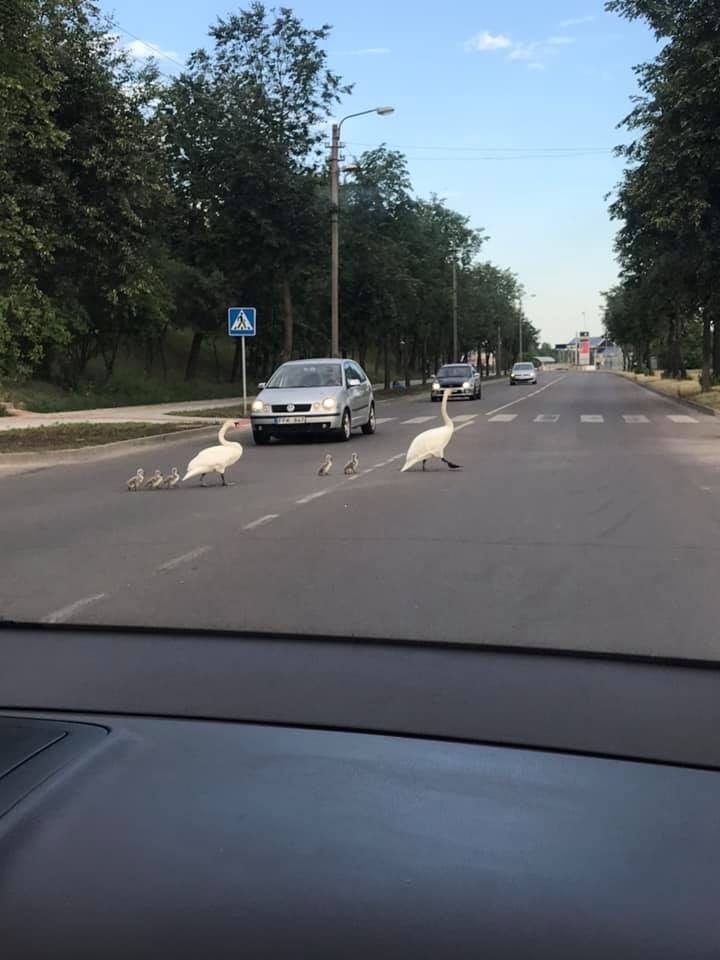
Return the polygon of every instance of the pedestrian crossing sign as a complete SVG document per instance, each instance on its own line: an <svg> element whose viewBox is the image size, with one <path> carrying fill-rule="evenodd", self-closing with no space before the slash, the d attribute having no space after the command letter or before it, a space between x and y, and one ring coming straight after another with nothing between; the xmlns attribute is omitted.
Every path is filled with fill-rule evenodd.
<svg viewBox="0 0 720 960"><path fill-rule="evenodd" d="M228 309L228 334L231 336L237 336L241 337L250 336L255 336L256 332L256 308L252 307L232 307Z"/></svg>

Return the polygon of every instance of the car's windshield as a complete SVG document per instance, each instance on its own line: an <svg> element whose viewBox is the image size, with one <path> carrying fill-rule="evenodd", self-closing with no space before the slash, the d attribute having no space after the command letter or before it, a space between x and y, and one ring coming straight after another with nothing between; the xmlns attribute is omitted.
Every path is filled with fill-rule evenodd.
<svg viewBox="0 0 720 960"><path fill-rule="evenodd" d="M342 387L342 370L340 364L323 363L306 365L292 364L286 364L280 367L272 376L265 386L269 389L283 388Z"/></svg>
<svg viewBox="0 0 720 960"><path fill-rule="evenodd" d="M493 0L453 3L214 0L1 0L0 36L0 618L487 644L720 659L717 602L720 499L720 0Z"/></svg>

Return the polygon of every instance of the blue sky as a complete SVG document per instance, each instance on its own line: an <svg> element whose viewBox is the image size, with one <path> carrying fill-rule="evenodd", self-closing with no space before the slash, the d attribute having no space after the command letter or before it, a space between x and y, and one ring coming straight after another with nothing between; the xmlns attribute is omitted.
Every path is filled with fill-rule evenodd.
<svg viewBox="0 0 720 960"><path fill-rule="evenodd" d="M600 291L612 284L617 273L612 251L613 225L607 217L605 195L619 179L622 164L610 151L625 136L615 125L626 115L635 84L631 66L654 56L657 44L646 28L605 13L600 0L447 0L443 3L420 0L366 0L362 4L309 0L286 1L310 27L329 22L334 27L328 46L331 67L356 86L340 114L388 103L396 108L393 116L354 118L343 129L347 157L383 142L407 154L415 190L424 197L435 191L489 234L483 257L517 272L530 297L525 311L552 343L569 339L582 324L583 312L591 332L600 332ZM173 73L192 49L207 45L207 26L218 17L239 6L220 0L204 4L182 0L114 0L100 4L126 30L168 54L157 59L163 72ZM124 32L120 37L141 57L149 51Z"/></svg>

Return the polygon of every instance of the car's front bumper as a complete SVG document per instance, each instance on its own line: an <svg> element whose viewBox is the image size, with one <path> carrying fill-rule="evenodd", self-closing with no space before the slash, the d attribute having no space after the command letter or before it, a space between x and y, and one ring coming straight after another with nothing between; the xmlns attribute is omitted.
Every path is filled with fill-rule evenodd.
<svg viewBox="0 0 720 960"><path fill-rule="evenodd" d="M509 378L512 384L533 384L537 382L536 377L534 376L518 376Z"/></svg>
<svg viewBox="0 0 720 960"><path fill-rule="evenodd" d="M468 388L458 387L440 387L437 389L431 387L431 396L436 397L441 397L446 389L450 389L450 397L467 397L472 396L474 392L474 388L472 386Z"/></svg>
<svg viewBox="0 0 720 960"><path fill-rule="evenodd" d="M328 433L334 430L339 430L342 423L342 413L331 414L321 413L317 414L286 415L270 414L251 415L251 423L253 431L273 436L316 434Z"/></svg>

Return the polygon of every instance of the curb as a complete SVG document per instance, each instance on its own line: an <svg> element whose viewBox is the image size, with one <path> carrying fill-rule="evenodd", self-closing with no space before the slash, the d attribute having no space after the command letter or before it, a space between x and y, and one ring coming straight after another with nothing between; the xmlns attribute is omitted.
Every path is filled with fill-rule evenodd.
<svg viewBox="0 0 720 960"><path fill-rule="evenodd" d="M110 443L56 451L41 451L33 453L12 453L0 454L0 470L4 467L37 467L76 463L96 462L123 456L132 451L154 446L169 446L182 442L187 438L199 437L214 432L215 428L211 424L202 427L169 433L129 439Z"/></svg>
<svg viewBox="0 0 720 960"><path fill-rule="evenodd" d="M670 402L685 406L707 415L714 416L718 415L717 411L703 404L688 398L674 397L653 389L650 385L633 380L627 377L619 378L646 390L654 395Z"/></svg>

